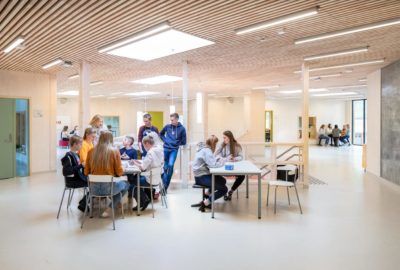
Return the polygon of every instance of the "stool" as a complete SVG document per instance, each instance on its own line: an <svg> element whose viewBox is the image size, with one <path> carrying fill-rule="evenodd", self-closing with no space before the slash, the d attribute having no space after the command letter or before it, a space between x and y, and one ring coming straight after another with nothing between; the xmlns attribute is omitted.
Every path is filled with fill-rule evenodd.
<svg viewBox="0 0 400 270"><path fill-rule="evenodd" d="M199 189L201 188L202 190L202 201L204 200L206 196L205 193L205 189L208 188L209 188L209 187L201 185L194 184L192 187L192 188ZM197 204L192 204L191 207L200 207L201 203L195 203Z"/></svg>

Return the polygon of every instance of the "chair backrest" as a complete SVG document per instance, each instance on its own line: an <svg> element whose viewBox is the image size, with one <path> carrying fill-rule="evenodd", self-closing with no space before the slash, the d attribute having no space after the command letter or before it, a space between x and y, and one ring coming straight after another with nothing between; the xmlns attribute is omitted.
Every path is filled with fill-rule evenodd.
<svg viewBox="0 0 400 270"><path fill-rule="evenodd" d="M287 164L283 166L280 166L276 169L279 171L284 171L285 173L285 177L280 177L283 178L285 179L279 179L285 181L296 182L298 179L298 166L296 165L291 164ZM279 173L278 174L279 176Z"/></svg>
<svg viewBox="0 0 400 270"><path fill-rule="evenodd" d="M111 183L113 180L113 176L109 175L94 175L90 174L88 178L90 182L94 182Z"/></svg>
<svg viewBox="0 0 400 270"><path fill-rule="evenodd" d="M154 185L158 185L161 181L162 167L155 167L157 168L152 168L152 169L142 173L142 175L147 177L149 178L151 178L151 184ZM148 180L150 183L150 179Z"/></svg>

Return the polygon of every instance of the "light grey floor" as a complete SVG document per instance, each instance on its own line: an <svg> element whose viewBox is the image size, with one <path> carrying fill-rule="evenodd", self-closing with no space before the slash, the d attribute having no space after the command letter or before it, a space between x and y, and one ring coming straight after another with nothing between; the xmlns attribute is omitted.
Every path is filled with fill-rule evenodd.
<svg viewBox="0 0 400 270"><path fill-rule="evenodd" d="M19 269L199 269L339 269L364 270L368 269L391 270L400 270L400 189L362 172L361 167L361 153L359 147L344 147L337 149L329 147L311 147L311 175L329 183L299 190L304 213L300 215L292 193L292 206L288 207L286 193L279 192L278 213L274 216L272 207L265 208L266 187L263 192L263 218L259 221L256 216L256 185L251 185L250 200L244 197L244 184L241 188L239 201L235 198L230 203L218 202L215 221L210 218L210 213L202 213L190 208L190 204L199 200L201 192L197 190L176 188L169 193L169 209L162 208L159 202L156 206L156 215L153 220L149 210L141 216L129 215L123 220L118 218L116 231L112 231L111 220L94 218L88 221L82 231L79 226L81 214L75 207L80 196L75 196L71 212L67 212L64 206L59 221L55 218L63 186L63 178L55 173L36 174L28 178L0 181L0 269L10 270Z"/></svg>

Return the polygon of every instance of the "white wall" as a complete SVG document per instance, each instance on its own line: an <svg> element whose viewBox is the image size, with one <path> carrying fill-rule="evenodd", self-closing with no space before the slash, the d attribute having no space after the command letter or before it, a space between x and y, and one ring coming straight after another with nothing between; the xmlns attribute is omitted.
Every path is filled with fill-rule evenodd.
<svg viewBox="0 0 400 270"><path fill-rule="evenodd" d="M367 171L371 172L377 176L380 176L381 144L381 77L381 71L380 69L372 73L367 76L367 98L368 102L367 111Z"/></svg>
<svg viewBox="0 0 400 270"><path fill-rule="evenodd" d="M286 100L267 100L265 104L265 110L273 110L273 138L274 142L295 142L300 141L298 138L298 117L302 115L302 99L288 99ZM310 104L309 115L317 117L317 132L320 125L329 123L333 124L338 124L341 129L343 124L349 123L351 126L351 107L349 108L351 105L351 101L335 100L328 100L310 99Z"/></svg>
<svg viewBox="0 0 400 270"><path fill-rule="evenodd" d="M7 98L30 98L30 135L31 133L30 141L31 157L30 161L31 165L31 173L55 170L56 154L56 145L57 145L55 133L56 97L56 81L55 77L43 74L0 70L0 97Z"/></svg>
<svg viewBox="0 0 400 270"><path fill-rule="evenodd" d="M98 114L105 116L120 116L120 134L134 134L135 139L137 139L137 129L136 125L137 117L137 111L145 111L144 100L116 99L92 98L90 104L91 116ZM74 97L72 98L68 98L66 103L62 105L60 98L57 101L57 116L70 116L71 122L71 127L78 124L78 99ZM146 107L147 111L163 111L164 115L164 124L169 123L169 109L170 101L156 100L148 100ZM175 103L176 109L179 114L181 111L181 105ZM84 128L80 126L81 134Z"/></svg>

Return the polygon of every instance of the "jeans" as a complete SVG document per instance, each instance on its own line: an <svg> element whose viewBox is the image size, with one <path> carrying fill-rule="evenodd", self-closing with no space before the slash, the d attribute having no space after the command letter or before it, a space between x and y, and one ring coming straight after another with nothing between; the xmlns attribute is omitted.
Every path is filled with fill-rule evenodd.
<svg viewBox="0 0 400 270"><path fill-rule="evenodd" d="M116 195L113 195L113 200L114 208L120 202L121 198L119 194L121 191L122 193L122 197L124 196L127 191L129 187L129 183L126 181L121 181L117 182L113 182L113 193ZM103 196L110 195L111 192L110 187L111 187L110 183L92 183L90 186L90 191L92 195ZM111 207L111 202L109 206Z"/></svg>
<svg viewBox="0 0 400 270"><path fill-rule="evenodd" d="M214 196L214 200L216 200L222 197L227 193L228 189L226 185L226 180L223 176L216 175L215 178L215 190L214 194L210 196L209 200L211 201L212 200L212 196ZM211 175L201 175L203 176L195 177L195 181L197 185L207 186L209 188L210 194L211 192L212 179Z"/></svg>
<svg viewBox="0 0 400 270"><path fill-rule="evenodd" d="M174 170L174 164L177 157L178 151L180 149L168 149L164 148L164 173L162 174L162 178L165 190L167 190L169 186Z"/></svg>
<svg viewBox="0 0 400 270"><path fill-rule="evenodd" d="M341 142L346 143L350 143L349 140L349 136L347 135L343 136L341 136L340 139Z"/></svg>
<svg viewBox="0 0 400 270"><path fill-rule="evenodd" d="M329 143L330 139L331 138L325 135L319 135L319 145L321 145L321 141L324 140L325 140L325 144L327 145Z"/></svg>

